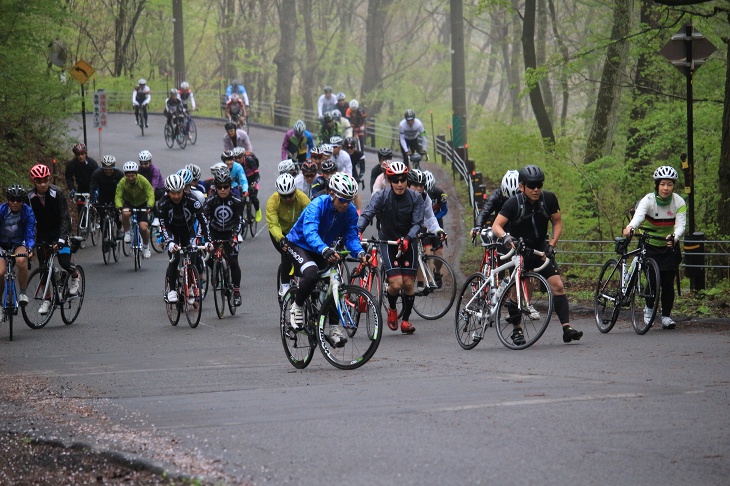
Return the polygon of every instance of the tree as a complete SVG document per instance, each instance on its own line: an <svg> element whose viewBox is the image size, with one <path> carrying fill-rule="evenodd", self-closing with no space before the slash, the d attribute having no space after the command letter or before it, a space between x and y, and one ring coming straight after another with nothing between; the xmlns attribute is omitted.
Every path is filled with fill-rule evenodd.
<svg viewBox="0 0 730 486"><path fill-rule="evenodd" d="M286 106L291 106L291 93L294 75L295 75L295 56L297 25L296 4L295 0L282 0L276 4L279 16L280 36L279 49L273 61L277 65L276 81L276 103ZM277 112L274 122L280 126L288 126L290 123L289 117Z"/></svg>
<svg viewBox="0 0 730 486"><path fill-rule="evenodd" d="M522 35L523 54L526 74L528 76L537 69L537 61L534 38L535 34L536 8L536 0L526 0ZM552 126L551 120L544 103L539 83L537 80L533 80L527 79L530 101L539 129L544 140L548 140L551 144L555 144L555 137Z"/></svg>
<svg viewBox="0 0 730 486"><path fill-rule="evenodd" d="M362 78L361 96L370 103L369 108L370 113L374 114L381 110L382 100L371 99L370 94L379 90L383 87L383 76L384 58L383 53L386 39L388 10L394 0L369 0L366 24L366 38L365 65L364 72L368 74Z"/></svg>

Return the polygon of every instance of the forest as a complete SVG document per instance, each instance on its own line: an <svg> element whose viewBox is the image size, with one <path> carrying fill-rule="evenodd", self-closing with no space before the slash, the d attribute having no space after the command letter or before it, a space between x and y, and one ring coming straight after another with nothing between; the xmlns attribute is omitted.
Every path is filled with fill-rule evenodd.
<svg viewBox="0 0 730 486"><path fill-rule="evenodd" d="M718 49L693 71L694 157L696 226L711 239L728 239L730 230L730 108L728 104L728 42L730 38L730 0L463 0L469 156L489 180L498 182L505 171L531 163L541 165L547 174L547 186L560 194L568 238L611 239L625 223L625 210L654 186L650 175L658 165L672 165L683 175L680 155L687 151L687 79L658 51L689 23ZM325 84L357 100L379 123L397 124L406 108L414 109L433 135L448 134L452 116L450 0L407 1L401 0L183 0L185 76L199 99L214 98L233 77L242 80L252 100L313 110ZM81 58L96 68L94 83L108 91L130 92L140 76L158 93L173 82L173 0L0 0L0 69L4 82L0 138L0 175L4 183L20 175L31 162L67 157L64 119L80 109L78 83L61 73ZM51 64L52 45L65 46L65 67ZM680 176L680 194L689 182Z"/></svg>

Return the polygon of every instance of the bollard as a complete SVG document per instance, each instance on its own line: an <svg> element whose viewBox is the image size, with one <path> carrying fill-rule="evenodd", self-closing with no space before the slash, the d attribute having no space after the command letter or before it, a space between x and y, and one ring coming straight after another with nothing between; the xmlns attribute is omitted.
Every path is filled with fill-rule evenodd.
<svg viewBox="0 0 730 486"><path fill-rule="evenodd" d="M684 249L685 275L690 279L690 290L705 290L705 249L704 240L705 234L702 232L694 232L696 233L686 235L684 241Z"/></svg>

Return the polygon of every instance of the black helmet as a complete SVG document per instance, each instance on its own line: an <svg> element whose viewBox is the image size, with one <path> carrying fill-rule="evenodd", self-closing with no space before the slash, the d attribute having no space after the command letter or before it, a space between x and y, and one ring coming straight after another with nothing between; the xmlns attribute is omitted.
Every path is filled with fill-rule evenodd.
<svg viewBox="0 0 730 486"><path fill-rule="evenodd" d="M227 122L225 125L225 129L226 131L231 130L235 130L237 127L236 123L231 122Z"/></svg>
<svg viewBox="0 0 730 486"><path fill-rule="evenodd" d="M232 81L232 85L239 85L239 83L238 79L233 79Z"/></svg>
<svg viewBox="0 0 730 486"><path fill-rule="evenodd" d="M418 169L410 169L408 173L408 179L409 183L421 185L425 185L425 179L422 171Z"/></svg>
<svg viewBox="0 0 730 486"><path fill-rule="evenodd" d="M381 160L388 160L392 159L393 154L391 149L387 147L385 147L378 150L378 158Z"/></svg>
<svg viewBox="0 0 730 486"><path fill-rule="evenodd" d="M544 174L541 168L535 165L528 165L519 170L519 182L523 184L534 182L544 182L545 178Z"/></svg>
<svg viewBox="0 0 730 486"><path fill-rule="evenodd" d="M414 120L416 116L416 115L414 111L415 110L409 109L405 111L404 118L407 120Z"/></svg>
<svg viewBox="0 0 730 486"><path fill-rule="evenodd" d="M228 150L229 151L224 151L221 155L221 161L230 160L234 158L234 155L232 151Z"/></svg>
<svg viewBox="0 0 730 486"><path fill-rule="evenodd" d="M335 163L332 159L329 159L322 162L321 167L322 172L333 172L337 170L337 167Z"/></svg>
<svg viewBox="0 0 730 486"><path fill-rule="evenodd" d="M343 147L348 150L352 148L356 148L356 140L352 137L346 137L343 143Z"/></svg>
<svg viewBox="0 0 730 486"><path fill-rule="evenodd" d="M6 197L9 199L21 199L26 198L27 194L24 188L18 184L15 184L8 187L6 191Z"/></svg>

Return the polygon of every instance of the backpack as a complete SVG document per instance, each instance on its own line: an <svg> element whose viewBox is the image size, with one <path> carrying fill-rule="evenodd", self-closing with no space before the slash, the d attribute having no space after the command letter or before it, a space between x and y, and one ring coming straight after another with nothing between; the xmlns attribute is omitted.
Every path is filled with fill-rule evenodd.
<svg viewBox="0 0 730 486"><path fill-rule="evenodd" d="M523 193L519 193L514 197L517 197L518 205L518 214L517 218L513 221L508 222L512 225L517 225L523 221L528 218L526 210L526 205L525 198ZM549 221L551 220L551 216L547 210L544 197L544 193L541 193L538 202L538 208L533 214L539 213L543 215Z"/></svg>

